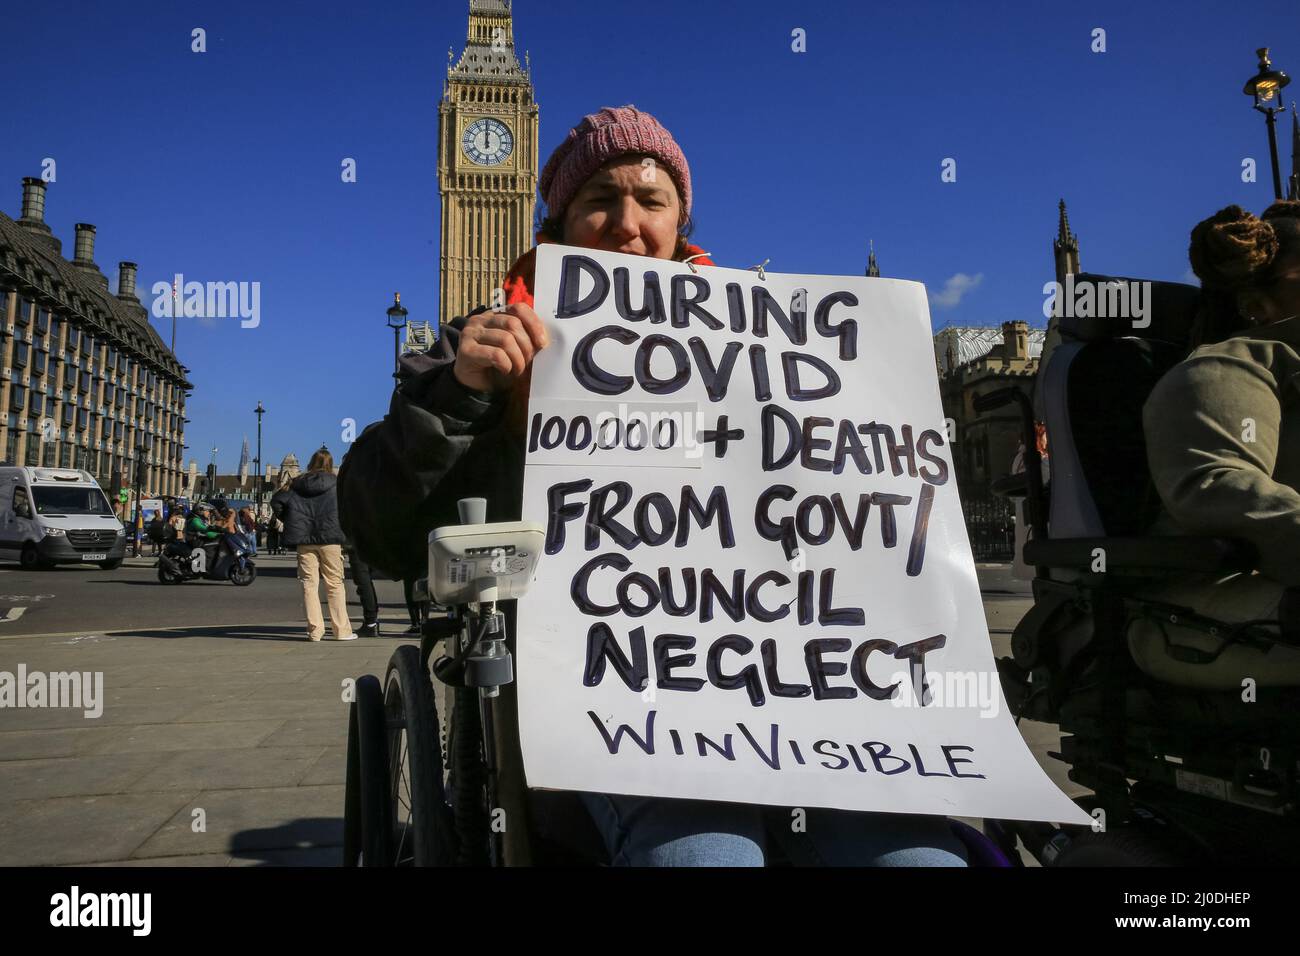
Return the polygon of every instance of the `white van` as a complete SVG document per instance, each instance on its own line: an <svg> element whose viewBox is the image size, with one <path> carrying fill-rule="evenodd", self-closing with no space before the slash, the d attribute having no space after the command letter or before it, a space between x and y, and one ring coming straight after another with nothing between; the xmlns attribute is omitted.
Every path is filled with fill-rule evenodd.
<svg viewBox="0 0 1300 956"><path fill-rule="evenodd" d="M120 567L126 552L126 532L94 477L84 470L32 467L0 466L0 560L17 560L27 570L63 563L95 563L108 571Z"/></svg>

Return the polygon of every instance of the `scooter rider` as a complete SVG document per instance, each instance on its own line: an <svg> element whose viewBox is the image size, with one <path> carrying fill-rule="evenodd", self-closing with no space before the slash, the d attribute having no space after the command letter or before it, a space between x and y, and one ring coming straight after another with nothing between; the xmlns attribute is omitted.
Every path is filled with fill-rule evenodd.
<svg viewBox="0 0 1300 956"><path fill-rule="evenodd" d="M186 526L186 536L194 539L194 543L201 544L215 543L220 540L221 534L219 530L208 525L203 516L211 514L211 507L202 503L197 503L193 508Z"/></svg>

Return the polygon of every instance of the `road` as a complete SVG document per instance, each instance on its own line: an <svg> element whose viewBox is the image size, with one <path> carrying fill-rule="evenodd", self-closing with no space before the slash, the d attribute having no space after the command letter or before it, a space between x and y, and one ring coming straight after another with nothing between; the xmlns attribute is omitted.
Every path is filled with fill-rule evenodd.
<svg viewBox="0 0 1300 956"><path fill-rule="evenodd" d="M336 865L339 859L347 708L342 695L345 682L363 673L382 674L407 622L399 582L377 581L386 638L307 643L292 557L259 558L259 579L248 589L214 581L162 586L148 561L131 561L113 573L87 567L28 573L14 566L0 566L0 670L103 672L103 715L88 719L80 709L0 709L0 866L67 864L165 865ZM1011 629L1029 607L1028 587L1000 566L980 566L979 573L995 654L1008 654ZM1022 721L1019 729L1043 767L1068 794L1080 791L1065 778L1065 767L1046 755L1059 745L1054 727ZM359 624L360 611L349 584L351 620Z"/></svg>
<svg viewBox="0 0 1300 956"><path fill-rule="evenodd" d="M305 632L293 556L258 556L258 579L249 587L237 588L227 582L193 581L175 587L159 584L151 560L131 559L115 572L82 565L61 566L47 571L24 571L15 564L0 564L0 641L10 635L100 633L130 629L135 632L185 626L197 633L206 628L244 628L252 621ZM401 630L407 623L400 582L376 580L383 619ZM361 622L361 608L349 582L349 611L355 625Z"/></svg>

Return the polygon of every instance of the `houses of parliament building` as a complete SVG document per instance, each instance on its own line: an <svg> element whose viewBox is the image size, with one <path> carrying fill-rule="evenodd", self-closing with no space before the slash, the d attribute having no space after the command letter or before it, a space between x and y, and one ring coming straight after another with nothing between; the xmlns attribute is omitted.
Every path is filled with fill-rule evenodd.
<svg viewBox="0 0 1300 956"><path fill-rule="evenodd" d="M153 328L136 292L136 263L119 262L115 295L94 257L96 226L78 222L71 260L44 220L47 183L38 177L23 179L21 213L17 221L0 212L0 407L0 447L6 464L85 469L107 490L135 482L137 468L142 490L159 495L181 495L185 395L192 387L186 371Z"/></svg>

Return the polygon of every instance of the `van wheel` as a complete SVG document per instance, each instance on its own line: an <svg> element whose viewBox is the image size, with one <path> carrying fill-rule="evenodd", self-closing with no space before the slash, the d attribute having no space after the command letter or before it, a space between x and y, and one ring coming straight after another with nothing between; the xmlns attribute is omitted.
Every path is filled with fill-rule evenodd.
<svg viewBox="0 0 1300 956"><path fill-rule="evenodd" d="M112 559L105 561L99 563L99 567L104 570L109 571L115 570L122 566L123 559Z"/></svg>
<svg viewBox="0 0 1300 956"><path fill-rule="evenodd" d="M23 548L20 558L20 565L25 570L44 570L53 566L40 557L34 544L28 543Z"/></svg>

